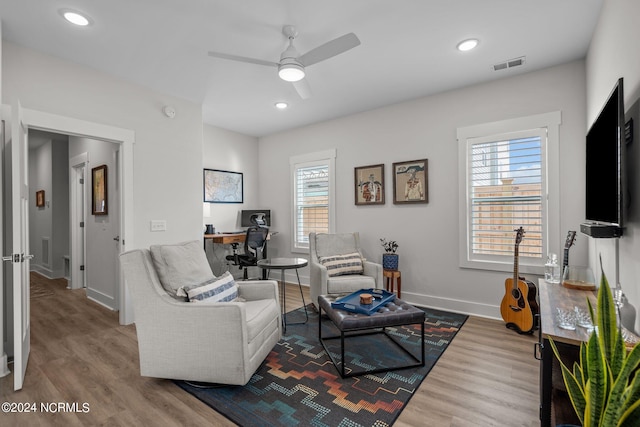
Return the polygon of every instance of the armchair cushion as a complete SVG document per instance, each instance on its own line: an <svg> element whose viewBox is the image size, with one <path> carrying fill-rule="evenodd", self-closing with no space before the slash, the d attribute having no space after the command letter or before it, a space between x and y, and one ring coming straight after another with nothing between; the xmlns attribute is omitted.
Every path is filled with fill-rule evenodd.
<svg viewBox="0 0 640 427"><path fill-rule="evenodd" d="M199 285L189 286L183 286L178 289L177 296L187 296L189 302L197 303L202 302L232 302L237 300L238 296L238 286L230 272L227 271L220 276Z"/></svg>
<svg viewBox="0 0 640 427"><path fill-rule="evenodd" d="M359 252L355 252L342 255L324 256L319 258L319 263L326 267L328 276L330 277L355 274L363 274L363 263L362 258Z"/></svg>
<svg viewBox="0 0 640 427"><path fill-rule="evenodd" d="M179 299L177 295L177 290L181 287L192 287L205 283L214 279L215 277L210 267L204 251L201 242L195 240L176 244L154 245L150 246L150 251L153 262L162 286L169 295Z"/></svg>

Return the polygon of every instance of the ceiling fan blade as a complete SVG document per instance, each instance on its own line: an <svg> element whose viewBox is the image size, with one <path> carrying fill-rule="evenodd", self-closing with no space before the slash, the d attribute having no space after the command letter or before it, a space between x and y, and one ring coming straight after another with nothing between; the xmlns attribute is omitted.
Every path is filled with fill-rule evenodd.
<svg viewBox="0 0 640 427"><path fill-rule="evenodd" d="M278 67L279 64L274 62L257 59L228 54L224 53L216 52L208 52L208 56L215 57L230 60L261 65Z"/></svg>
<svg viewBox="0 0 640 427"><path fill-rule="evenodd" d="M292 83L295 89L299 95L303 100L309 99L311 97L312 93L310 86L307 79L303 78L304 79Z"/></svg>
<svg viewBox="0 0 640 427"><path fill-rule="evenodd" d="M354 33L349 33L344 35L315 48L299 57L298 60L303 66L309 66L321 61L328 59L360 45L360 41Z"/></svg>

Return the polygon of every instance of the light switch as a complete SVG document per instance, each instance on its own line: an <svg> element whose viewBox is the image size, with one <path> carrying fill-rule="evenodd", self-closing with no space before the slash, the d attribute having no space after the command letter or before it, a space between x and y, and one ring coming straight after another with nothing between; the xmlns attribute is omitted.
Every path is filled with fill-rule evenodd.
<svg viewBox="0 0 640 427"><path fill-rule="evenodd" d="M151 220L150 225L150 230L153 232L162 231L166 231L166 220Z"/></svg>

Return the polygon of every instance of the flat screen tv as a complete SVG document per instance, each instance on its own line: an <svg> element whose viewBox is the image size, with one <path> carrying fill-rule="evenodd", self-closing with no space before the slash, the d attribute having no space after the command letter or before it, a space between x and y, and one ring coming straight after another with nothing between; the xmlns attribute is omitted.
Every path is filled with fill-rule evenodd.
<svg viewBox="0 0 640 427"><path fill-rule="evenodd" d="M263 225L270 228L271 224L271 215L270 210L260 209L256 210L241 210L241 227L248 227L256 225L251 220L252 215L261 213L264 214L264 218L267 223Z"/></svg>
<svg viewBox="0 0 640 427"><path fill-rule="evenodd" d="M586 217L587 223L585 229L594 229L585 233L596 237L617 237L622 233L624 210L623 196L625 189L625 177L624 106L623 79L619 78L602 109L589 130L586 137Z"/></svg>

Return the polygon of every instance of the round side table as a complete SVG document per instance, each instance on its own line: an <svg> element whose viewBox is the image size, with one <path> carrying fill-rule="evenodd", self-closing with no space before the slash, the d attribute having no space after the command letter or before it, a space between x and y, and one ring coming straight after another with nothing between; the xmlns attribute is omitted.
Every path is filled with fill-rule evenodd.
<svg viewBox="0 0 640 427"><path fill-rule="evenodd" d="M308 320L308 313L301 286L300 277L299 279L298 269L308 265L308 260L301 258L268 258L268 259L257 260L257 266L261 268L265 271L273 269L277 269L281 270L281 278L280 282L281 290L281 298L282 302L281 306L284 331L286 331L287 322L286 321L286 297L285 274L285 270L291 269L295 269L301 296L305 312L306 319L304 322L290 323L288 324L293 324L306 323Z"/></svg>

